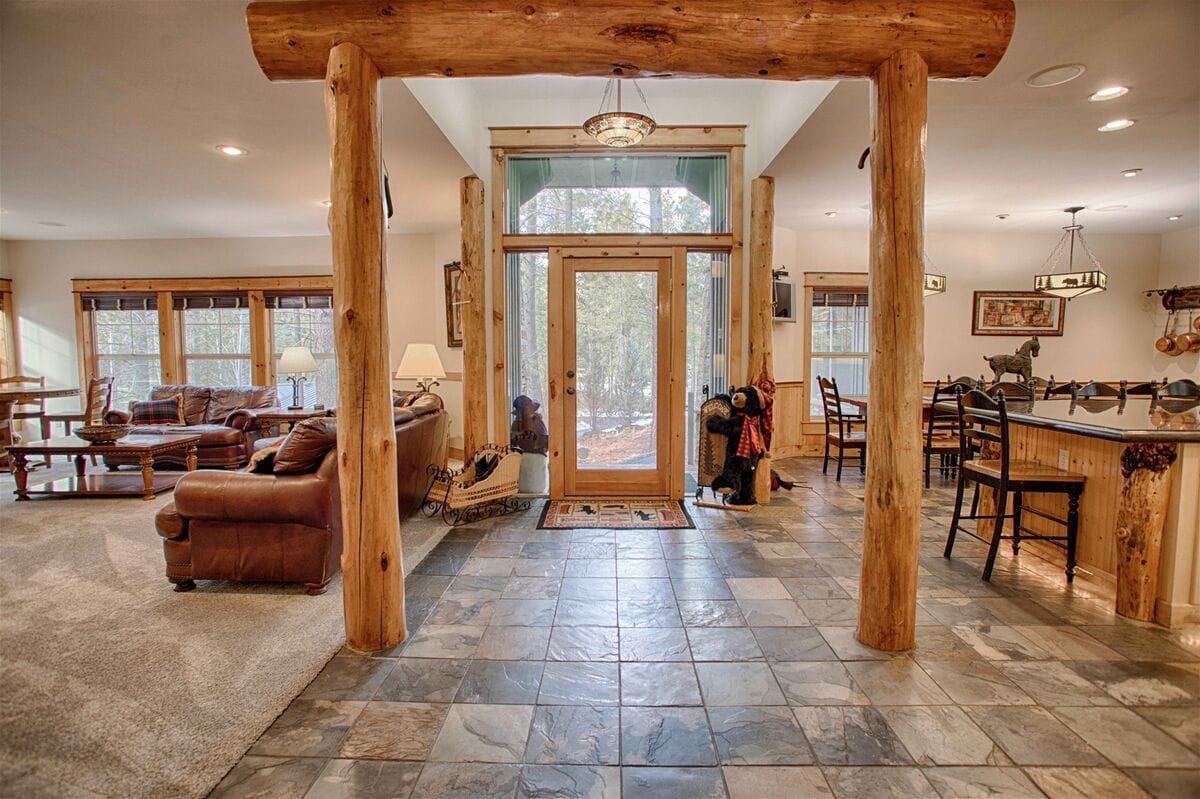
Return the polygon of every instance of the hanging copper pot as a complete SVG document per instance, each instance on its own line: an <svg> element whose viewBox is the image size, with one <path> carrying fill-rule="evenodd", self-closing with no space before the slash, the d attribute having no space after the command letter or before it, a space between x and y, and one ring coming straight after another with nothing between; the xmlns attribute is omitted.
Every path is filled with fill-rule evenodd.
<svg viewBox="0 0 1200 799"><path fill-rule="evenodd" d="M1164 326L1163 335L1158 338L1155 342L1155 348L1161 353L1174 356L1180 354L1181 350L1178 349L1178 345L1172 333L1174 329L1175 311L1171 310Z"/></svg>
<svg viewBox="0 0 1200 799"><path fill-rule="evenodd" d="M1180 350L1180 353L1200 351L1200 332L1195 332L1196 319L1194 314L1189 310L1189 324L1183 333L1172 336Z"/></svg>

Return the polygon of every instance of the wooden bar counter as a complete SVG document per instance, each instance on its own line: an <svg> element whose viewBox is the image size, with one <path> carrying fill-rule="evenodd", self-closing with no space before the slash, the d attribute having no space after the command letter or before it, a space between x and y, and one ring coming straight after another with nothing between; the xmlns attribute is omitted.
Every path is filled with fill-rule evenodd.
<svg viewBox="0 0 1200 799"><path fill-rule="evenodd" d="M1076 557L1080 570L1114 591L1118 614L1172 626L1200 618L1200 404L1176 400L1128 399L1123 403L1116 400L1052 400L1008 404L1013 460L1026 460L1067 469L1086 476L1087 481L1080 505L1081 520ZM1027 504L1062 517L1066 510L1064 497L1030 494ZM1054 563L1065 564L1064 550L1044 542L1028 541L1022 545ZM1022 520L1033 530L1050 532L1051 524L1034 516ZM982 498L981 513L991 513L991 497ZM990 525L980 524L980 535L990 536ZM947 402L938 408L954 408Z"/></svg>

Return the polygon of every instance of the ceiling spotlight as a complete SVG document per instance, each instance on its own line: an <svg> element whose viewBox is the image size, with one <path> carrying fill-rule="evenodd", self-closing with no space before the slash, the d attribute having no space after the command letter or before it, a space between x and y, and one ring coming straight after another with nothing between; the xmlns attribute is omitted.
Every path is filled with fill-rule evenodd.
<svg viewBox="0 0 1200 799"><path fill-rule="evenodd" d="M1124 118L1109 121L1098 128L1099 132L1109 132L1122 130L1130 127L1135 124L1135 120Z"/></svg>
<svg viewBox="0 0 1200 799"><path fill-rule="evenodd" d="M1071 63L1051 67L1035 73L1027 78L1025 82L1027 86L1034 88L1047 88L1064 84L1081 76L1086 70L1086 66L1078 63Z"/></svg>
<svg viewBox="0 0 1200 799"><path fill-rule="evenodd" d="M830 218L834 218L838 215L836 211L827 211L826 213L825 211L825 216Z"/></svg>
<svg viewBox="0 0 1200 799"><path fill-rule="evenodd" d="M1142 168L1131 168L1133 169L1128 169L1121 172L1121 175L1126 178L1132 178L1137 176L1143 171Z"/></svg>
<svg viewBox="0 0 1200 799"><path fill-rule="evenodd" d="M1000 220L1004 220L1008 219L1010 215L1006 213L996 214L996 218Z"/></svg>
<svg viewBox="0 0 1200 799"><path fill-rule="evenodd" d="M1096 102L1106 101L1120 97L1128 93L1129 89L1123 86L1111 86L1100 89L1089 97L1089 101Z"/></svg>
<svg viewBox="0 0 1200 799"><path fill-rule="evenodd" d="M248 154L248 150L234 145L226 144L220 144L222 145L217 145L215 149L222 154L232 157L240 157Z"/></svg>
<svg viewBox="0 0 1200 799"><path fill-rule="evenodd" d="M1168 222L1169 221L1177 221L1181 219L1181 215L1171 215L1167 217Z"/></svg>

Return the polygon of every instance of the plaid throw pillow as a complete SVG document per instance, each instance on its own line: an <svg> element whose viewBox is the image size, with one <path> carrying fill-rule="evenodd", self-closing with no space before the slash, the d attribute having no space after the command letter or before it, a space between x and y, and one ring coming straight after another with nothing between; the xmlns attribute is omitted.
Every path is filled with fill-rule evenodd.
<svg viewBox="0 0 1200 799"><path fill-rule="evenodd" d="M135 425L181 425L185 423L182 414L182 394L160 400L138 401L131 403L130 408L131 413L130 424Z"/></svg>

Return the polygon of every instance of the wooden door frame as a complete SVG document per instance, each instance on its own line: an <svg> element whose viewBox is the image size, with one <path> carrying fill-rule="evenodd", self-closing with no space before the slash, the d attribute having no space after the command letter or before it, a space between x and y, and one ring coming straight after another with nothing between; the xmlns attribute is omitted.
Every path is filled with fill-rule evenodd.
<svg viewBox="0 0 1200 799"><path fill-rule="evenodd" d="M642 481L626 482L616 474L602 475L604 482L614 490L608 496L636 496L681 498L683 490L683 424L686 371L686 299L687 249L683 247L620 248L554 247L549 250L548 281L548 322L550 429L550 498L578 498L598 495L594 489L576 488L570 474L570 465L575 457L575 437L570 435L567 419L575 416L567 409L564 380L569 348L568 337L574 328L575 302L566 278L577 273L570 260L601 262L611 258L612 263L591 271L650 271L652 267L658 274L657 324L658 340L656 363L658 430L655 473L664 477L651 493L642 493ZM636 264L638 260L653 262L656 266Z"/></svg>

